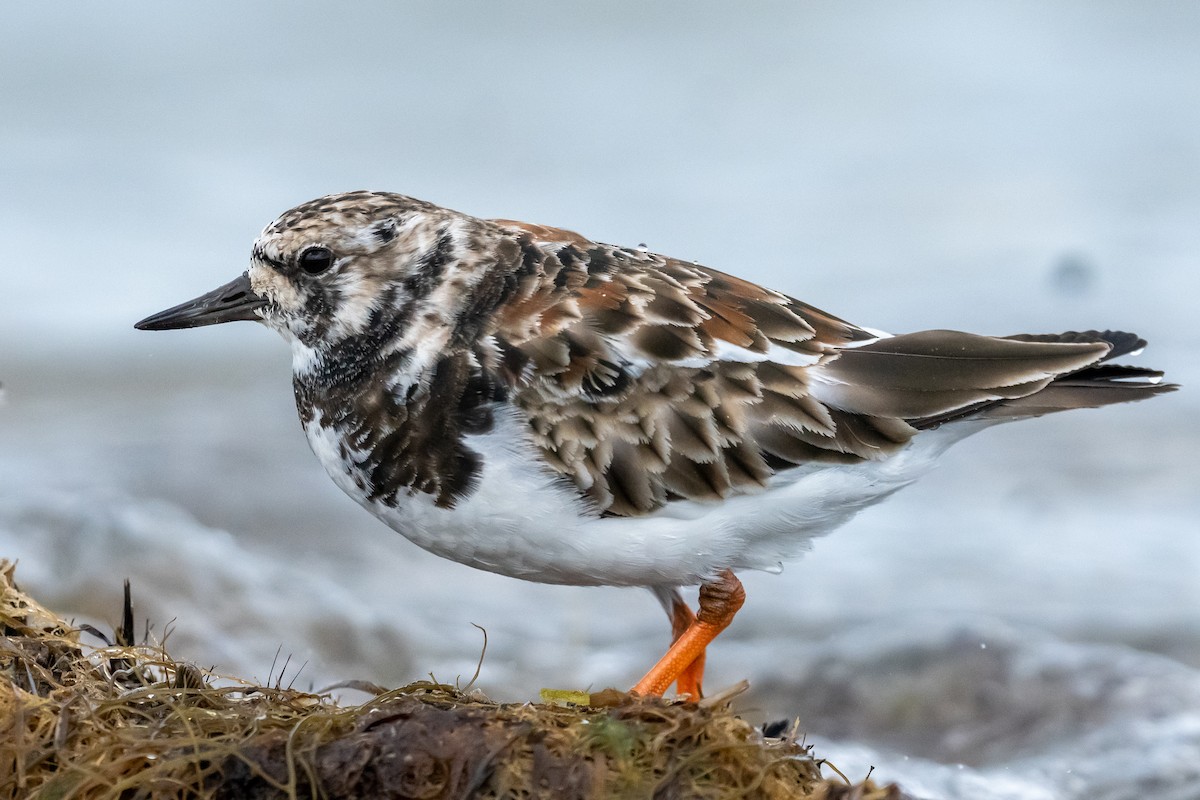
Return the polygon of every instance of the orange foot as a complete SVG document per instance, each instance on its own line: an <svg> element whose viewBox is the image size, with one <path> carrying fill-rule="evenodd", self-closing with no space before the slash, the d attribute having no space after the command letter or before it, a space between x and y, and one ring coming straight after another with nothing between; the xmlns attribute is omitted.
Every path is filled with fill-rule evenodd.
<svg viewBox="0 0 1200 800"><path fill-rule="evenodd" d="M677 604L673 598L671 612L674 630L680 631L668 651L631 691L644 696L661 696L672 683L679 682L679 693L688 693L694 702L700 698L700 684L703 673L705 649L729 624L744 602L745 594L742 584L729 570L724 570L716 580L701 585L698 611L694 618L681 600ZM677 610L681 605L686 613Z"/></svg>

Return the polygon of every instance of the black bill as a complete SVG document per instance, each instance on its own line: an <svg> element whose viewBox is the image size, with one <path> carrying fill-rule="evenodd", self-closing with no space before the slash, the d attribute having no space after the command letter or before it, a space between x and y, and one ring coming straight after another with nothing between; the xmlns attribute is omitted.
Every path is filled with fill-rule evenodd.
<svg viewBox="0 0 1200 800"><path fill-rule="evenodd" d="M255 311L265 305L266 301L252 290L247 274L243 274L232 281L199 297L148 317L135 324L135 328L142 330L163 330L189 328L240 320L258 321L262 319Z"/></svg>

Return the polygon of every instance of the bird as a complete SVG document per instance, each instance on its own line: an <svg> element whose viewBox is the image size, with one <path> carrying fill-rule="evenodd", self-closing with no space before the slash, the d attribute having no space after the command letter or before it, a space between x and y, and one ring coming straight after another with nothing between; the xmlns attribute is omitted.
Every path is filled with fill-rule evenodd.
<svg viewBox="0 0 1200 800"><path fill-rule="evenodd" d="M272 327L291 345L295 406L311 449L335 483L364 508L419 547L453 561L510 577L549 584L644 587L656 595L672 623L671 645L630 691L640 696L662 696L673 684L682 699L700 699L707 646L730 624L746 598L738 571L776 570L811 547L812 541L922 476L951 444L990 425L1067 410L1141 400L1175 389L1158 370L1112 363L1146 346L1136 334L1110 330L992 336L938 329L895 335L856 325L789 296L706 266L633 247L606 245L565 229L510 220L479 218L401 194L362 190L329 195L295 206L270 223L254 242L246 271L224 286L137 322L140 330L182 329L246 319ZM699 585L695 612L680 590Z"/></svg>

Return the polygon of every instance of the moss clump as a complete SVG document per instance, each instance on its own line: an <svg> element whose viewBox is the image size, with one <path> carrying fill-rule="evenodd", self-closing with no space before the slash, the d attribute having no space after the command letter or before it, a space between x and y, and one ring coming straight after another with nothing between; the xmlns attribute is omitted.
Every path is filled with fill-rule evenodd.
<svg viewBox="0 0 1200 800"><path fill-rule="evenodd" d="M171 659L162 647L132 646L132 616L128 611L116 646L90 647L80 644L80 631L37 604L13 585L11 565L0 561L0 746L0 797L64 800L71 798L555 798L809 798L871 800L900 797L896 789L825 780L809 749L789 739L767 739L722 706L700 706L632 698L618 693L592 696L599 705L501 704L439 684L423 682L381 693L363 705L341 706L328 696L234 681Z"/></svg>

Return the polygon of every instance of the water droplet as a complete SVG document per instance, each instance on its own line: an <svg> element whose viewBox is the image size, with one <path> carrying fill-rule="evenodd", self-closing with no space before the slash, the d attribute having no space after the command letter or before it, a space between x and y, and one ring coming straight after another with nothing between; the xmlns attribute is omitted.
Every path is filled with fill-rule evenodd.
<svg viewBox="0 0 1200 800"><path fill-rule="evenodd" d="M640 252L644 253L648 253L649 249L647 244L643 242L638 244L637 249Z"/></svg>

